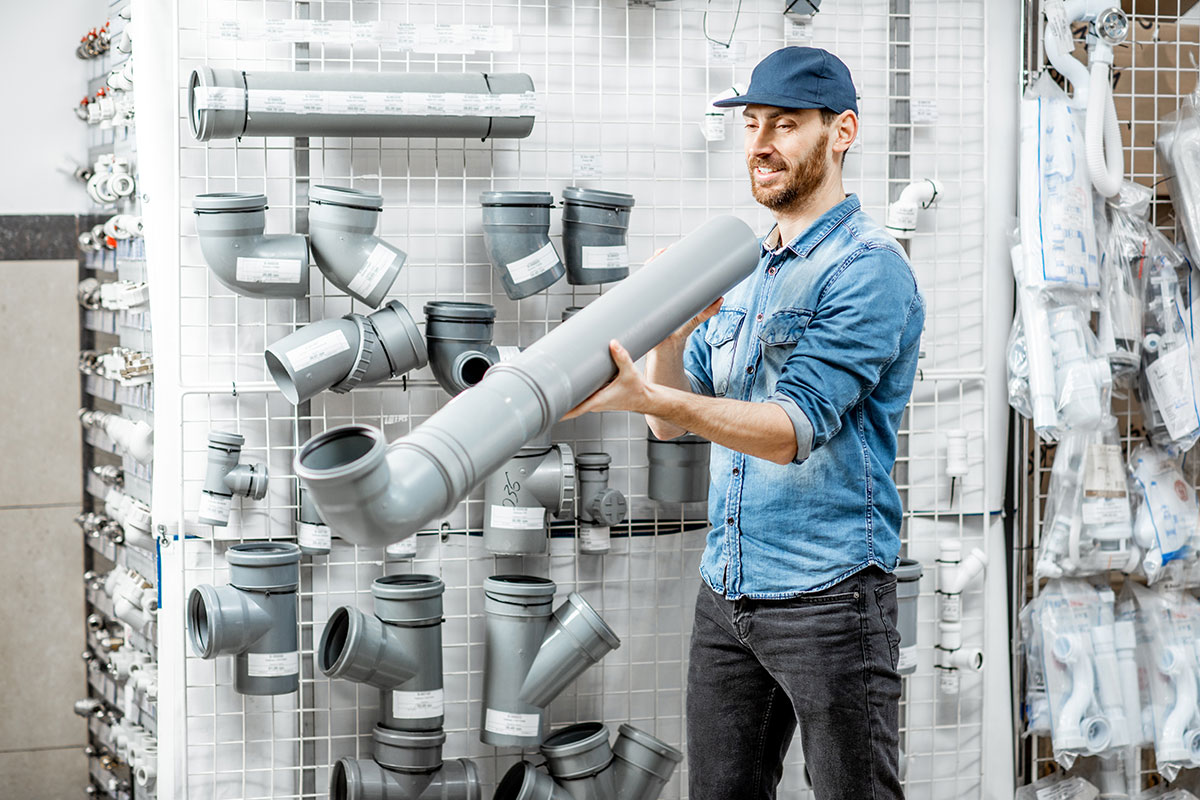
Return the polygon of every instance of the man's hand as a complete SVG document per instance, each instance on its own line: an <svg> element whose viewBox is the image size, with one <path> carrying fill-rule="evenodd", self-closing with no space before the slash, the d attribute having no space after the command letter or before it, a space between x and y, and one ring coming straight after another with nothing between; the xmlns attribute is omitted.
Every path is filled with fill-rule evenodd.
<svg viewBox="0 0 1200 800"><path fill-rule="evenodd" d="M615 339L609 342L610 353L618 370L617 376L609 383L566 414L562 419L566 420L589 412L612 411L617 410L638 411L644 407L648 392L648 384L637 370L629 353Z"/></svg>

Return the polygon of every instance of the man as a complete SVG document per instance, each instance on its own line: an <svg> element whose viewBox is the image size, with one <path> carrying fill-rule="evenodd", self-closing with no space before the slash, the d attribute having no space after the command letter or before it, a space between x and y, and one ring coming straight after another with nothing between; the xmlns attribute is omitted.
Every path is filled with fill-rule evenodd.
<svg viewBox="0 0 1200 800"><path fill-rule="evenodd" d="M841 60L818 48L788 47L768 55L753 71L748 93L716 105L744 106L745 152L754 198L773 212L777 224L762 241L759 268L749 277L648 354L644 379L618 341L609 345L619 375L570 414L622 409L645 414L656 436L669 439L689 430L712 441L709 532L700 570L703 580L696 606L688 678L687 723L690 800L774 799L787 749L799 724L805 762L817 800L881 800L903 797L898 775L898 642L894 570L899 554L900 498L890 474L896 455L897 428L912 389L925 306L902 250L842 187L842 162L859 129L852 76Z"/></svg>

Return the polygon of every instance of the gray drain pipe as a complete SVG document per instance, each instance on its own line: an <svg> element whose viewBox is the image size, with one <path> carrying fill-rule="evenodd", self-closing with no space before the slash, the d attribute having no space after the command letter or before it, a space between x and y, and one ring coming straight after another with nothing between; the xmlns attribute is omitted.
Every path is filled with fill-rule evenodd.
<svg viewBox="0 0 1200 800"><path fill-rule="evenodd" d="M517 103L488 117L477 110L472 116L468 105L491 102L493 95L518 96L535 90L531 77L521 73L487 74L323 72L249 72L232 69L215 69L205 66L194 70L189 81L188 109L192 135L200 141L258 136L317 137L525 138L533 131L533 111L523 114ZM457 99L463 102L463 115L446 115L446 108L434 108L437 102L451 103Z"/></svg>
<svg viewBox="0 0 1200 800"><path fill-rule="evenodd" d="M900 640L899 655L897 666L897 672L902 675L908 675L916 671L917 663L918 600L920 591L920 582L923 572L921 563L913 559L901 558L894 572L897 580L896 594L898 611L896 625Z"/></svg>
<svg viewBox="0 0 1200 800"><path fill-rule="evenodd" d="M708 495L710 442L694 434L685 434L672 440L661 440L649 432L647 445L649 466L648 497L658 502L677 503L706 501Z"/></svg>
<svg viewBox="0 0 1200 800"><path fill-rule="evenodd" d="M492 553L505 555L542 554L547 551L546 511L560 518L571 513L575 498L575 466L570 446L561 443L550 445L548 431L534 442L521 448L516 455L484 481L484 505L485 513L483 536L485 548Z"/></svg>
<svg viewBox="0 0 1200 800"><path fill-rule="evenodd" d="M377 578L372 585L375 617L366 615L354 607L344 606L335 610L326 625L317 652L317 665L325 675L371 685L382 690L381 707L384 711L383 727L408 731L437 731L443 724L442 642L441 638L443 581L432 575L404 574Z"/></svg>
<svg viewBox="0 0 1200 800"><path fill-rule="evenodd" d="M534 747L543 740L546 706L580 674L620 644L619 638L582 597L573 591L560 607L551 612L556 585L548 579L517 575L499 575L485 579L486 644L481 741L494 746Z"/></svg>
<svg viewBox="0 0 1200 800"><path fill-rule="evenodd" d="M373 308L377 308L394 282L407 257L405 253L374 235L383 207L383 198L380 194L333 186L313 186L309 191L309 240L317 266L329 281L339 289Z"/></svg>
<svg viewBox="0 0 1200 800"><path fill-rule="evenodd" d="M196 218L196 228L202 254L212 273L223 286L244 296L302 298L307 295L309 284L308 241L300 234L264 235L267 198L262 194L229 192L196 195L193 201Z"/></svg>
<svg viewBox="0 0 1200 800"><path fill-rule="evenodd" d="M549 238L550 214L555 198L548 192L490 191L481 193L482 223L485 246L492 265L508 297L515 300L530 296L549 287L562 277L566 270Z"/></svg>
<svg viewBox="0 0 1200 800"><path fill-rule="evenodd" d="M563 192L563 254L569 284L586 285L614 282L626 278L629 273L629 257L626 237L631 209L634 204L633 195L573 187L567 187Z"/></svg>
<svg viewBox="0 0 1200 800"><path fill-rule="evenodd" d="M239 464L244 437L236 433L221 431L210 431L208 438L208 453L206 477L202 490L198 519L200 523L222 527L227 526L231 510L233 496L237 495L259 500L265 497L268 484L268 468L264 463Z"/></svg>
<svg viewBox="0 0 1200 800"><path fill-rule="evenodd" d="M752 230L737 218L726 216L715 218L614 287L518 355L491 368L481 382L449 403L417 428L388 447L380 430L364 425L341 425L317 435L301 446L294 463L295 472L314 499L325 521L343 537L357 544L380 547L409 536L431 520L450 511L481 480L497 470L526 443L549 429L561 416L611 379L616 372L607 343L617 338L636 360L754 270L758 259L758 243Z"/></svg>
<svg viewBox="0 0 1200 800"><path fill-rule="evenodd" d="M407 309L398 301L393 300L381 309L366 316L351 313L339 319L326 319L307 325L269 346L264 354L269 374L289 403L299 404L328 389L338 393L346 393L359 386L369 386L424 366L428 360L424 342Z"/></svg>
<svg viewBox="0 0 1200 800"><path fill-rule="evenodd" d="M610 550L609 528L624 521L627 513L627 500L620 491L608 486L611 456L603 452L579 453L576 459L576 473L579 479L578 514L581 523L579 537L579 550L585 553L604 553Z"/></svg>
<svg viewBox="0 0 1200 800"><path fill-rule="evenodd" d="M598 722L584 722L567 727L550 735L539 749L546 760L547 771L558 784L567 790L574 800L616 800L617 794L612 772L609 768L613 761L613 754L609 744L609 734L606 726Z"/></svg>
<svg viewBox="0 0 1200 800"><path fill-rule="evenodd" d="M298 691L299 668L297 608L300 550L296 544L276 542L233 544L225 554L232 573L230 583L222 586L200 585L190 591L187 606L188 631L193 651L204 660L223 655L235 655L235 688L239 693L251 695L277 695Z"/></svg>
<svg viewBox="0 0 1200 800"><path fill-rule="evenodd" d="M489 304L448 301L431 301L424 306L426 321L426 341L429 365L439 385L452 396L478 383L489 368L500 360L499 349L492 344L493 326L496 313L495 307Z"/></svg>
<svg viewBox="0 0 1200 800"><path fill-rule="evenodd" d="M683 755L679 750L651 735L631 725L623 724L618 727L618 735L612 748L614 758L613 767L618 800L657 800Z"/></svg>
<svg viewBox="0 0 1200 800"><path fill-rule="evenodd" d="M549 775L540 771L529 762L521 761L511 767L501 780L493 796L493 800L574 800L570 792L561 786Z"/></svg>
<svg viewBox="0 0 1200 800"><path fill-rule="evenodd" d="M442 746L446 738L443 731L397 731L378 726L373 729L374 760L343 758L337 761L331 770L329 800L482 800L482 789L474 762L466 759L442 760Z"/></svg>

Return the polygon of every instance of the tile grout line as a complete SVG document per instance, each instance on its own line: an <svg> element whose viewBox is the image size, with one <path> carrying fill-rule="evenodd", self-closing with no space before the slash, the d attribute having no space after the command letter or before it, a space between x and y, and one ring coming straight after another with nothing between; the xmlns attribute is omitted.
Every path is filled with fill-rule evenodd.
<svg viewBox="0 0 1200 800"><path fill-rule="evenodd" d="M56 746L34 747L30 748L12 749L6 749L0 748L0 755L7 755L40 752L48 752L62 750L71 750L85 747L87 742L79 742L81 743Z"/></svg>
<svg viewBox="0 0 1200 800"><path fill-rule="evenodd" d="M16 505L0 505L0 513L5 511L26 510L32 510L58 508L75 508L80 506L79 501L66 501L68 502Z"/></svg>

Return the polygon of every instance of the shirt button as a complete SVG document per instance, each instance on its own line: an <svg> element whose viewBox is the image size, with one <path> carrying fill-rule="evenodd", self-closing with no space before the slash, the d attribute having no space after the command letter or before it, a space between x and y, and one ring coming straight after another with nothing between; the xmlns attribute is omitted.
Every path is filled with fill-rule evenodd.
<svg viewBox="0 0 1200 800"><path fill-rule="evenodd" d="M728 517L727 520L727 524L731 524L730 525L734 524L734 518L732 517Z"/></svg>
<svg viewBox="0 0 1200 800"><path fill-rule="evenodd" d="M756 316L756 320L761 321L763 318L763 313L762 315L761 313Z"/></svg>
<svg viewBox="0 0 1200 800"><path fill-rule="evenodd" d="M752 374L753 372L753 366L749 366L745 369L748 374Z"/></svg>
<svg viewBox="0 0 1200 800"><path fill-rule="evenodd" d="M732 473L735 477L736 476L738 475L740 471L739 468L735 467L732 469Z"/></svg>
<svg viewBox="0 0 1200 800"><path fill-rule="evenodd" d="M769 275L773 275L777 272L777 268L773 266L768 268L768 273Z"/></svg>

